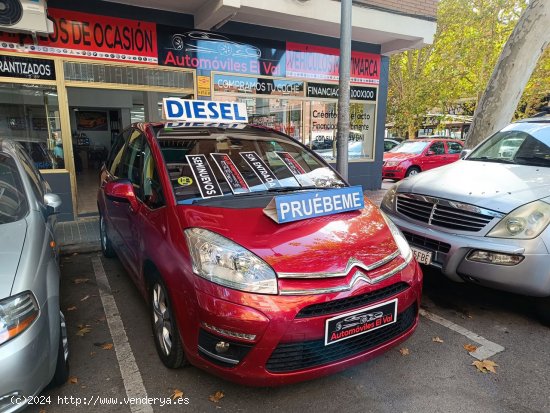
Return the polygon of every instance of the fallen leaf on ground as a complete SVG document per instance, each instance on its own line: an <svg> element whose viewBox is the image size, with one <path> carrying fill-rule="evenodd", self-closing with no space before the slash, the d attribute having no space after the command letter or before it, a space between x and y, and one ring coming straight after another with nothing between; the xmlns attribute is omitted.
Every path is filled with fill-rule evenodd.
<svg viewBox="0 0 550 413"><path fill-rule="evenodd" d="M39 413L46 413L46 410L42 408L43 409L40 409Z"/></svg>
<svg viewBox="0 0 550 413"><path fill-rule="evenodd" d="M72 384L77 384L78 382L78 381L77 377L73 377L75 376L69 378L69 382Z"/></svg>
<svg viewBox="0 0 550 413"><path fill-rule="evenodd" d="M477 350L477 346L470 344L467 344L463 345L464 349L469 352L473 352Z"/></svg>
<svg viewBox="0 0 550 413"><path fill-rule="evenodd" d="M172 400L174 400L178 399L183 398L184 394L181 390L177 389L174 389L172 394L171 396Z"/></svg>
<svg viewBox="0 0 550 413"><path fill-rule="evenodd" d="M472 363L480 372L486 373L489 372L497 374L496 373L496 369L494 368L499 366L494 362L490 360L483 360L481 361L477 360Z"/></svg>
<svg viewBox="0 0 550 413"><path fill-rule="evenodd" d="M87 278L76 278L78 279L74 279L73 282L74 284L78 284L85 283L90 280Z"/></svg>
<svg viewBox="0 0 550 413"><path fill-rule="evenodd" d="M406 356L410 354L410 352L408 348L402 348L398 351L400 352L402 356Z"/></svg>
<svg viewBox="0 0 550 413"><path fill-rule="evenodd" d="M75 252L71 255L74 256L79 255L77 254L79 253Z"/></svg>
<svg viewBox="0 0 550 413"><path fill-rule="evenodd" d="M76 334L77 336L81 336L82 337L86 334L90 332L92 330L88 327L83 327L79 329L79 330Z"/></svg>
<svg viewBox="0 0 550 413"><path fill-rule="evenodd" d="M101 346L101 348L104 350L111 350L113 347L113 343L106 343Z"/></svg>
<svg viewBox="0 0 550 413"><path fill-rule="evenodd" d="M73 306L69 307L65 310L68 311L73 311L77 309L77 308L76 306Z"/></svg>
<svg viewBox="0 0 550 413"><path fill-rule="evenodd" d="M432 340L434 342L438 343L442 343L444 342L440 337L436 336L437 337L433 337Z"/></svg>
<svg viewBox="0 0 550 413"><path fill-rule="evenodd" d="M90 351L90 356L93 357L96 353L92 351L91 353Z"/></svg>
<svg viewBox="0 0 550 413"><path fill-rule="evenodd" d="M226 395L221 391L216 391L214 394L209 396L209 400L215 403L217 403Z"/></svg>
<svg viewBox="0 0 550 413"><path fill-rule="evenodd" d="M87 295L80 300L81 302L86 300L91 296Z"/></svg>

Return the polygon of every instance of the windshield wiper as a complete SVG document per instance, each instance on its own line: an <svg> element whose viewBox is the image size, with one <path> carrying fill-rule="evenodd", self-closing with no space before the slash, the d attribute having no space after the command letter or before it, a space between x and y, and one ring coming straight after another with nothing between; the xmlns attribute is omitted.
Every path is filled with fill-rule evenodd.
<svg viewBox="0 0 550 413"><path fill-rule="evenodd" d="M502 158L492 158L484 156L482 157L471 158L473 157L466 158L466 160L480 161L489 162L499 163L510 164L517 164L514 161Z"/></svg>
<svg viewBox="0 0 550 413"><path fill-rule="evenodd" d="M544 157L536 156L516 156L515 159L521 161L520 164L530 166L549 166L550 164L550 159Z"/></svg>

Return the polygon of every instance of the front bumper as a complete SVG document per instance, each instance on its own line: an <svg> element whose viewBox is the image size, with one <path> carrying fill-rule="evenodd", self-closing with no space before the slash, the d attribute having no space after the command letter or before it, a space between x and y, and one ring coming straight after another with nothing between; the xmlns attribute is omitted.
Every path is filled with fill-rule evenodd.
<svg viewBox="0 0 550 413"><path fill-rule="evenodd" d="M473 281L482 285L493 288L531 296L545 297L550 295L550 254L545 244L540 237L530 240L515 240L453 234L416 224L404 219L394 212L383 210L390 215L393 222L401 229L411 245L432 252L432 265L438 268L449 278L455 281ZM513 266L507 266L471 261L466 258L472 250L480 250L508 254L521 255L525 257L521 263Z"/></svg>
<svg viewBox="0 0 550 413"><path fill-rule="evenodd" d="M54 375L51 369L51 353L57 354L58 342L51 343L50 317L47 304L41 308L38 317L30 327L18 336L0 346L0 413L12 413L26 408L26 398L38 395L48 384ZM59 337L59 333L54 337Z"/></svg>
<svg viewBox="0 0 550 413"><path fill-rule="evenodd" d="M269 296L241 293L214 285L197 277L197 316L190 330L198 332L193 334L181 333L187 356L191 363L222 377L248 386L274 386L292 383L324 376L347 368L376 356L405 340L414 332L418 322L418 311L421 295L422 272L414 260L401 272L377 284L372 285L362 282L355 284L350 291L326 294L291 296ZM398 299L396 323L328 346L324 346L325 322L329 318L388 301L394 298ZM213 357L213 344L204 351L209 339L223 341L241 348L236 348L229 358L241 357L237 363ZM337 306L330 309L326 306L368 295L375 299L367 305L339 310ZM252 341L224 336L219 331L231 331L256 336ZM210 330L204 324L219 328L218 332ZM376 295L376 291L387 291L386 296ZM396 284L403 285L401 289L392 290ZM326 309L319 312L318 305ZM354 276L352 271L346 279ZM314 308L313 313L306 310Z"/></svg>
<svg viewBox="0 0 550 413"><path fill-rule="evenodd" d="M382 178L385 179L394 179L399 180L404 179L406 172L406 170L399 167L383 167L382 170Z"/></svg>

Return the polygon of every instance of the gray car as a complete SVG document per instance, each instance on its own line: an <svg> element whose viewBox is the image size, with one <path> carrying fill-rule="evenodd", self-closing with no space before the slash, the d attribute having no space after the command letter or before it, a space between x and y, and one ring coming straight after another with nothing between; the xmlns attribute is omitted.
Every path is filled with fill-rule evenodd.
<svg viewBox="0 0 550 413"><path fill-rule="evenodd" d="M66 329L63 315L60 311L59 296L60 277L56 246L54 241L52 224L61 202L58 196L50 193L48 186L36 169L32 161L19 144L0 138L0 413L19 411L25 407L30 397L38 395L47 385L64 383L68 377L68 349Z"/></svg>
<svg viewBox="0 0 550 413"><path fill-rule="evenodd" d="M446 276L455 281L469 281L490 287L541 298L538 302L541 316L550 322L550 168L550 116L528 119L509 125L477 146L465 159L406 179L395 185L387 192L381 206L402 231L413 248L418 261L424 264L438 267Z"/></svg>

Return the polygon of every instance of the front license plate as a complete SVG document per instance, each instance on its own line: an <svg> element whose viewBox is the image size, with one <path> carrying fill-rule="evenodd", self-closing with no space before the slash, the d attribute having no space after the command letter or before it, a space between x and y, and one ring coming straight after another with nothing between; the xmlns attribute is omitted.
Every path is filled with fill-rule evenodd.
<svg viewBox="0 0 550 413"><path fill-rule="evenodd" d="M363 309L358 310L326 320L325 331L325 345L329 345L344 340L385 327L396 322L398 298L390 301Z"/></svg>
<svg viewBox="0 0 550 413"><path fill-rule="evenodd" d="M414 256L419 263L427 265L431 264L432 260L432 252L416 248L417 247L411 247L411 248L413 252Z"/></svg>

